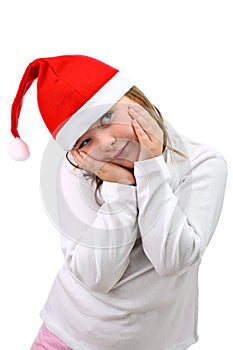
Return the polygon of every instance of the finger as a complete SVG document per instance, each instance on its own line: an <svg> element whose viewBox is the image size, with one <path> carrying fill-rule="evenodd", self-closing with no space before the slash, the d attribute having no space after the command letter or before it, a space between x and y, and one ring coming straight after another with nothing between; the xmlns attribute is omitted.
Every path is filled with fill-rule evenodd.
<svg viewBox="0 0 233 350"><path fill-rule="evenodd" d="M163 142L162 142L156 138L153 140L150 139L147 134L141 127L139 123L135 120L133 120L133 123L134 129L139 141L141 150L140 151L140 155L139 159L145 159L162 154L163 144Z"/></svg>
<svg viewBox="0 0 233 350"><path fill-rule="evenodd" d="M145 129L140 125L139 121L138 121L135 119L133 119L133 125L135 126L135 130L140 140L140 143L143 142L148 144L148 142L152 143L159 140L161 142L160 137L155 136L155 132L153 129L153 133L151 130Z"/></svg>
<svg viewBox="0 0 233 350"><path fill-rule="evenodd" d="M131 183L135 183L135 180L131 173L125 169L115 164L96 160L84 152L80 151L78 156L77 158L82 160L81 164L83 169L90 172L94 174L100 178L104 181L116 182L128 184Z"/></svg>
<svg viewBox="0 0 233 350"><path fill-rule="evenodd" d="M72 150L71 153L74 159L77 164L78 167L83 169L85 170L89 170L87 169L88 165L87 158L87 154L86 154L83 152L81 152L77 150Z"/></svg>
<svg viewBox="0 0 233 350"><path fill-rule="evenodd" d="M147 110L140 105L135 103L134 103L130 105L129 106L129 113L130 113L136 116L136 117L140 117L146 119L148 121L150 121L151 118L153 122L153 120L151 116Z"/></svg>
<svg viewBox="0 0 233 350"><path fill-rule="evenodd" d="M147 145L150 141L151 143L151 141L148 135L143 129L139 123L136 119L133 119L132 125L133 125L135 131L137 136L140 143L140 144Z"/></svg>
<svg viewBox="0 0 233 350"><path fill-rule="evenodd" d="M92 173L93 173L98 176L98 174L102 172L103 167L105 166L106 162L100 161L93 158L89 155L86 153L81 151L80 150L79 155L81 161L81 165L82 169L83 169Z"/></svg>
<svg viewBox="0 0 233 350"><path fill-rule="evenodd" d="M154 128L159 128L159 124L158 123L152 116L149 112L149 111L145 109L145 108L138 104L135 103L129 106L129 114L132 114L140 123L143 127L147 128L147 129L151 127Z"/></svg>
<svg viewBox="0 0 233 350"><path fill-rule="evenodd" d="M149 113L149 112L145 110L142 106L134 105L132 105L129 109L129 114L132 118L137 120L143 129L147 131L148 133L153 134L155 133L158 127L156 120L155 121Z"/></svg>
<svg viewBox="0 0 233 350"><path fill-rule="evenodd" d="M129 114L133 114L131 115L138 117L142 117L147 118L147 116L148 112L141 106L136 103L133 103L129 105Z"/></svg>
<svg viewBox="0 0 233 350"><path fill-rule="evenodd" d="M81 167L81 164L83 160L83 158L80 154L78 150L73 149L72 151L71 149L71 154L76 163L78 167Z"/></svg>
<svg viewBox="0 0 233 350"><path fill-rule="evenodd" d="M149 113L149 112L145 110L142 106L136 105L136 109L130 109L129 111L129 115L131 112L131 117L137 120L139 124L144 130L147 134L149 138L152 142L158 141L163 142L163 132L158 123Z"/></svg>
<svg viewBox="0 0 233 350"><path fill-rule="evenodd" d="M156 136L153 135L142 129L142 128L138 122L138 121L134 119L133 122L134 129L137 136L139 140L140 144L141 144L146 147L151 147L152 144L156 145L157 144L163 144L163 131L160 129Z"/></svg>

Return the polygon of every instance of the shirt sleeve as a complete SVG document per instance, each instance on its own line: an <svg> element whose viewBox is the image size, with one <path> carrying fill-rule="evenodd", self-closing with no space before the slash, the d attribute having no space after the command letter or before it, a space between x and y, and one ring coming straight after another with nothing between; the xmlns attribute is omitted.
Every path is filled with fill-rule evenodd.
<svg viewBox="0 0 233 350"><path fill-rule="evenodd" d="M155 158L135 163L135 174L137 186L137 195L139 212L138 217L138 222L144 251L147 256L160 276L168 276L177 275L182 273L201 258L214 232L219 219L223 204L227 175L227 167L225 159L217 152L212 150L205 150L188 162L189 166L186 166L179 179L177 186L173 186L173 180L167 164L162 155Z"/></svg>
<svg viewBox="0 0 233 350"><path fill-rule="evenodd" d="M61 244L62 250L64 254L66 264L76 280L87 288L93 291L106 293L113 288L123 275L129 263L129 256L136 240L138 231L137 218L136 191L135 187L121 184L107 182L103 182L99 198L101 202L100 206L95 202L94 195L94 190L91 185L90 181L86 180L82 172L78 170L74 173L64 164L61 169L61 176L58 182L58 208L60 229L62 233Z"/></svg>

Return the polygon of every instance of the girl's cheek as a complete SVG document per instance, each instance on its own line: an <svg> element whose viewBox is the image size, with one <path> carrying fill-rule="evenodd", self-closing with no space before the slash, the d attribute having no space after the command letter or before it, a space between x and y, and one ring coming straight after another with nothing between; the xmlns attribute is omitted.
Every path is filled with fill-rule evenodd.
<svg viewBox="0 0 233 350"><path fill-rule="evenodd" d="M122 125L121 128L118 129L118 134L120 138L133 139L135 139L136 141L135 133L132 123L132 121L128 122L130 123L124 124Z"/></svg>

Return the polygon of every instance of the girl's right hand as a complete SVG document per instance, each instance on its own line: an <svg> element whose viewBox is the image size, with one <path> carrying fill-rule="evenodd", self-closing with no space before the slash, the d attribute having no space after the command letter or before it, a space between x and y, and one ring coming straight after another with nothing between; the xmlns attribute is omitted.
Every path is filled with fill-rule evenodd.
<svg viewBox="0 0 233 350"><path fill-rule="evenodd" d="M71 153L79 168L95 174L97 176L103 181L114 182L124 184L135 184L135 178L133 174L127 169L115 164L109 162L105 162L99 161L93 158L84 152L79 151L75 150L72 150Z"/></svg>

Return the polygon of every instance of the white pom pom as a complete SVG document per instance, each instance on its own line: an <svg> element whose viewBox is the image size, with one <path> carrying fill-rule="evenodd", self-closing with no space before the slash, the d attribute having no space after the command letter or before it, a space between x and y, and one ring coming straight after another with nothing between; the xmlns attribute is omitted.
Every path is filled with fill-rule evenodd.
<svg viewBox="0 0 233 350"><path fill-rule="evenodd" d="M18 137L17 137L9 143L8 148L8 152L9 154L14 160L19 161L23 161L27 159L30 155L30 152L29 147L23 140Z"/></svg>

